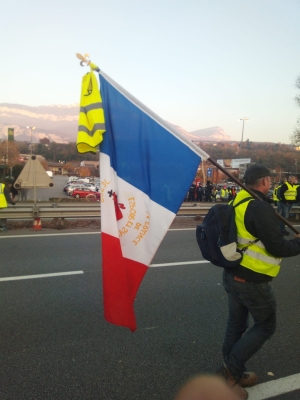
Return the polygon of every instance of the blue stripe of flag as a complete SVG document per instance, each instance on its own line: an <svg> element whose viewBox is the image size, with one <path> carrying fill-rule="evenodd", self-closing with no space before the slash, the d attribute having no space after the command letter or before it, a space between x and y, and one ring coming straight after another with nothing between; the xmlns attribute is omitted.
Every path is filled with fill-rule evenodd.
<svg viewBox="0 0 300 400"><path fill-rule="evenodd" d="M100 86L105 116L106 131L100 147L101 152L110 156L111 166L116 172L119 177L145 193L155 202L176 214L193 180L201 159L200 155L195 152L171 133L151 116L126 97L112 85L100 74Z"/></svg>

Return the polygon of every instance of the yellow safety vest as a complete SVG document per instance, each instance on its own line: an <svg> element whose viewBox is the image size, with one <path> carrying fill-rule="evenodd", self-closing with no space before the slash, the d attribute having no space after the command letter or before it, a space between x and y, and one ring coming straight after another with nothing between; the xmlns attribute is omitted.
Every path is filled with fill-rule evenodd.
<svg viewBox="0 0 300 400"><path fill-rule="evenodd" d="M245 215L249 202L253 200L251 199L243 203L235 208L235 220L237 228L238 244L238 248L242 249L246 247L246 250L244 251L242 260L239 264L246 268L247 268L255 272L268 275L275 278L279 272L281 259L275 257L268 253L263 244L259 239L256 243L257 238L250 234L245 227ZM240 191L237 195L233 203L233 205L239 202L250 195L245 191Z"/></svg>
<svg viewBox="0 0 300 400"><path fill-rule="evenodd" d="M97 148L103 139L103 134L105 131L105 122L104 113L102 105L102 100L98 86L97 79L93 72L90 72L85 75L82 80L82 85L79 120L77 143L77 152L82 153L91 152L96 154Z"/></svg>
<svg viewBox="0 0 300 400"><path fill-rule="evenodd" d="M221 189L221 197L228 197L228 190L226 189Z"/></svg>
<svg viewBox="0 0 300 400"><path fill-rule="evenodd" d="M6 208L8 206L6 198L4 192L5 184L1 183L0 183L0 208Z"/></svg>
<svg viewBox="0 0 300 400"><path fill-rule="evenodd" d="M275 201L279 201L279 198L277 196L278 191L281 186L276 187L278 188L274 188L273 196L273 200Z"/></svg>
<svg viewBox="0 0 300 400"><path fill-rule="evenodd" d="M291 184L287 182L284 184L286 184L288 189L284 192L284 196L286 200L291 201L292 201L296 200L297 194L297 189L296 185L291 185Z"/></svg>

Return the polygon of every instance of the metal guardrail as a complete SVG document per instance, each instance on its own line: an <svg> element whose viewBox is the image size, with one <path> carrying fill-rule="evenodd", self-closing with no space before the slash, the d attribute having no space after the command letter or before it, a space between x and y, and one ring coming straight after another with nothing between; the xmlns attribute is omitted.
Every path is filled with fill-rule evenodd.
<svg viewBox="0 0 300 400"><path fill-rule="evenodd" d="M63 219L68 218L100 218L101 215L99 202L75 203L48 203L35 204L18 204L14 206L10 205L6 208L0 210L0 218L5 218L10 220L42 218L59 218ZM211 206L182 206L176 215L206 215Z"/></svg>
<svg viewBox="0 0 300 400"><path fill-rule="evenodd" d="M6 208L0 210L0 218L12 219L15 220L19 219L50 218L62 218L60 219L69 218L98 218L101 216L100 209L100 202L74 203L47 203L49 202L35 205L30 203L26 204L18 204L14 206L10 205ZM188 215L186 216L206 215L214 203L208 203L201 205L196 204L192 205L183 204L176 215ZM296 220L300 213L300 206L293 206L290 212L292 214L296 214Z"/></svg>
<svg viewBox="0 0 300 400"><path fill-rule="evenodd" d="M92 205L79 207L75 206L70 207L70 206L51 207L43 206L20 207L10 206L7 208L0 210L0 218L15 219L23 219L46 218L93 218L100 217L100 208L99 203L94 206Z"/></svg>

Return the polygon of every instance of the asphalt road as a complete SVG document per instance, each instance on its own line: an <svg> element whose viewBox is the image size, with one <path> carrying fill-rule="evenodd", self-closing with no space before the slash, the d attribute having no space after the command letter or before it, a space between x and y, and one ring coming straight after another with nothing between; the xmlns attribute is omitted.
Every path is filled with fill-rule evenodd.
<svg viewBox="0 0 300 400"><path fill-rule="evenodd" d="M46 188L36 188L36 200L39 201L48 201L50 197L51 198L58 197L64 197L66 196L64 192L63 191L64 186L67 184L68 176L54 175L52 179L52 181L54 185L52 188L44 189ZM32 189L28 189L27 198L27 200L33 200L34 198L34 190ZM21 204L21 198L20 196L19 201Z"/></svg>
<svg viewBox="0 0 300 400"><path fill-rule="evenodd" d="M208 264L191 264L201 258L195 240L194 230L168 232L154 259L152 264L187 262L183 265L149 268L138 293L135 304L138 330L133 334L127 329L108 324L103 317L101 279L101 247L99 233L81 234L55 234L51 236L46 232L28 234L23 236L17 230L14 236L0 236L1 278L77 271L77 274L33 279L0 281L0 323L1 329L0 400L72 400L76 399L119 400L171 400L182 383L195 374L215 371L221 363L221 347L227 312L226 296L221 284L221 269ZM300 357L299 332L300 324L299 309L300 257L283 260L281 273L273 284L278 299L278 329L274 336L248 363L248 368L258 373L261 382L276 382L277 379L300 373ZM273 398L295 400L300 398L300 391ZM249 400L258 398L249 396Z"/></svg>

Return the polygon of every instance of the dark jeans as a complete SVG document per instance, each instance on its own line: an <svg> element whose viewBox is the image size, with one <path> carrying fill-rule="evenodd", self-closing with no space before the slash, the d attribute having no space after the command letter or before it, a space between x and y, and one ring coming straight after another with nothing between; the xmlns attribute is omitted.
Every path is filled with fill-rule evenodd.
<svg viewBox="0 0 300 400"><path fill-rule="evenodd" d="M241 378L246 369L245 364L263 345L273 334L276 329L276 300L271 286L267 283L260 284L249 282L241 282L234 280L234 276L227 273L224 269L223 280L223 284L228 296L229 313L224 341L222 350L225 364L233 376L237 379ZM254 320L254 325L248 330L248 326L249 312Z"/></svg>
<svg viewBox="0 0 300 400"><path fill-rule="evenodd" d="M292 207L292 204L285 203L281 202L277 202L277 210L278 214L279 214L286 219L290 218L289 217L290 211ZM283 233L285 230L285 225L281 220L279 221L280 231Z"/></svg>
<svg viewBox="0 0 300 400"><path fill-rule="evenodd" d="M212 202L211 194L207 194L205 195L206 201L207 202Z"/></svg>

